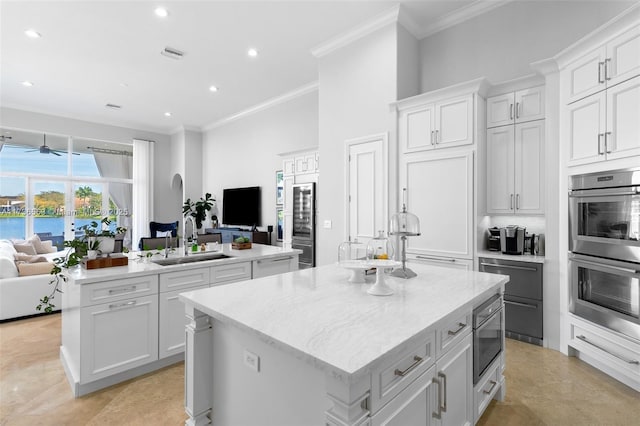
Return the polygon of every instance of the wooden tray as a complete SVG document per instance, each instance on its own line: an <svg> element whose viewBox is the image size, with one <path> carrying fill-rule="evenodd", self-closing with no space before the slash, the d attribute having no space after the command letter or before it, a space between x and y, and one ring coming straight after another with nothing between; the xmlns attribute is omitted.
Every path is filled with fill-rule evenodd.
<svg viewBox="0 0 640 426"><path fill-rule="evenodd" d="M94 269L128 265L128 257L124 256L119 256L117 257L104 257L93 259L83 259L82 262L83 267L87 269Z"/></svg>
<svg viewBox="0 0 640 426"><path fill-rule="evenodd" d="M242 250L245 249L250 249L252 248L252 244L251 242L241 243L232 242L232 249Z"/></svg>

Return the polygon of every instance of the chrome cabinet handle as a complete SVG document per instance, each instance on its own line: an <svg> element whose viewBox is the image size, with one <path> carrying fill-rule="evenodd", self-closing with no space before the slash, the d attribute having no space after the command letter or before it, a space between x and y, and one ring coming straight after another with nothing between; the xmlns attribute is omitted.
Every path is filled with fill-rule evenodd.
<svg viewBox="0 0 640 426"><path fill-rule="evenodd" d="M513 108L514 106L511 102L510 107L510 120L513 120L514 118L513 116L514 114Z"/></svg>
<svg viewBox="0 0 640 426"><path fill-rule="evenodd" d="M605 149L606 153L611 153L612 151L609 146L609 136L610 134L611 136L612 132L605 132L604 135Z"/></svg>
<svg viewBox="0 0 640 426"><path fill-rule="evenodd" d="M523 270L536 272L537 270L536 268L519 266L496 264L482 262L479 264L483 266L492 267L510 269Z"/></svg>
<svg viewBox="0 0 640 426"><path fill-rule="evenodd" d="M504 300L505 305L506 304L518 306L533 309L537 309L537 306L535 305L519 302Z"/></svg>
<svg viewBox="0 0 640 426"><path fill-rule="evenodd" d="M287 261L292 259L292 257L286 257L284 258L274 259L258 260L257 263L259 264L264 262L265 263L272 263L276 262Z"/></svg>
<svg viewBox="0 0 640 426"><path fill-rule="evenodd" d="M436 418L437 419L441 419L442 411L442 386L440 381L434 377L433 379L432 377L432 383L437 384L438 388L438 411L436 412L432 412L432 417Z"/></svg>
<svg viewBox="0 0 640 426"><path fill-rule="evenodd" d="M126 307L132 306L136 305L137 301L132 301L123 303L115 304L110 304L109 307L110 310Z"/></svg>
<svg viewBox="0 0 640 426"><path fill-rule="evenodd" d="M431 133L431 145L435 145L434 137L435 131L432 130Z"/></svg>
<svg viewBox="0 0 640 426"><path fill-rule="evenodd" d="M520 194L516 194L516 209L520 209Z"/></svg>
<svg viewBox="0 0 640 426"><path fill-rule="evenodd" d="M515 108L515 117L516 119L519 118L520 113L519 112L520 103L518 102L517 101Z"/></svg>
<svg viewBox="0 0 640 426"><path fill-rule="evenodd" d="M439 130L435 130L435 144L437 145L439 142Z"/></svg>
<svg viewBox="0 0 640 426"><path fill-rule="evenodd" d="M602 155L604 154L604 150L602 148L602 139L604 135L605 134L599 133L598 136L598 155Z"/></svg>
<svg viewBox="0 0 640 426"><path fill-rule="evenodd" d="M418 366L423 360L424 359L418 356L416 354L413 359L414 359L414 362L408 367L404 370L395 369L394 374L398 376L403 377Z"/></svg>
<svg viewBox="0 0 640 426"><path fill-rule="evenodd" d="M599 62L598 65L598 83L602 83L606 82L602 79L602 69L605 63L606 62Z"/></svg>
<svg viewBox="0 0 640 426"><path fill-rule="evenodd" d="M514 195L512 194L510 194L510 210L513 210L514 208L514 202L513 204L514 199Z"/></svg>
<svg viewBox="0 0 640 426"><path fill-rule="evenodd" d="M599 345L589 341L584 335L577 335L576 338L609 354L629 364L633 364L637 365L640 364L640 361L632 359L627 358L612 352L609 350Z"/></svg>
<svg viewBox="0 0 640 426"><path fill-rule="evenodd" d="M450 330L448 330L448 335L453 336L454 336L460 333L467 325L468 324L458 322L458 326L459 328L454 331Z"/></svg>
<svg viewBox="0 0 640 426"><path fill-rule="evenodd" d="M441 372L438 372L438 376L442 378L443 382L443 392L444 398L443 396L442 412L446 412L447 410L447 393L446 389L447 385L447 379L445 374Z"/></svg>
<svg viewBox="0 0 640 426"><path fill-rule="evenodd" d="M611 80L611 78L609 75L609 68L608 64L611 62L611 58L607 58L604 62L604 80Z"/></svg>
<svg viewBox="0 0 640 426"><path fill-rule="evenodd" d="M136 290L136 286L135 285L133 286L124 288L116 289L109 289L108 293L111 295L115 294L132 292Z"/></svg>
<svg viewBox="0 0 640 426"><path fill-rule="evenodd" d="M415 257L418 259L431 260L445 262L456 262L456 259L452 258L439 258L426 256L418 255Z"/></svg>
<svg viewBox="0 0 640 426"><path fill-rule="evenodd" d="M490 394L493 390L497 384L497 382L492 380L490 380L491 386L489 390L483 390L483 393L488 394Z"/></svg>

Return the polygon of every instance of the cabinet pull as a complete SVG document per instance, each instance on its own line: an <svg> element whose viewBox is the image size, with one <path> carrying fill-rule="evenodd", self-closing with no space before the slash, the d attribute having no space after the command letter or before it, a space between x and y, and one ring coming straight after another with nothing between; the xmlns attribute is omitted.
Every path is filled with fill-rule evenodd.
<svg viewBox="0 0 640 426"><path fill-rule="evenodd" d="M603 155L604 153L603 149L602 148L602 139L604 135L605 134L599 133L598 136L598 155Z"/></svg>
<svg viewBox="0 0 640 426"><path fill-rule="evenodd" d="M513 204L514 199L514 195L512 194L510 194L510 210L513 210L514 208L514 202Z"/></svg>
<svg viewBox="0 0 640 426"><path fill-rule="evenodd" d="M443 396L442 412L446 412L447 410L447 394L446 387L447 379L445 374L441 372L438 372L438 376L442 378L443 382L443 392L444 398Z"/></svg>
<svg viewBox="0 0 640 426"><path fill-rule="evenodd" d="M448 335L453 336L454 336L460 333L467 325L467 324L459 322L458 323L458 329L454 330L456 331L448 330Z"/></svg>
<svg viewBox="0 0 640 426"><path fill-rule="evenodd" d="M127 307L131 306L136 305L137 301L133 300L135 301L131 301L117 304L110 304L109 306L109 310L112 310L120 308Z"/></svg>
<svg viewBox="0 0 640 426"><path fill-rule="evenodd" d="M602 69L605 63L606 62L599 62L598 65L598 83L602 83L606 82L602 79Z"/></svg>
<svg viewBox="0 0 640 426"><path fill-rule="evenodd" d="M490 394L493 390L497 384L497 382L492 380L490 380L491 386L489 389L490 390L483 390L483 393L488 394Z"/></svg>
<svg viewBox="0 0 640 426"><path fill-rule="evenodd" d="M418 259L431 260L445 262L455 262L456 260L457 259L451 258L440 258L425 256L420 255L416 255L417 260Z"/></svg>
<svg viewBox="0 0 640 426"><path fill-rule="evenodd" d="M432 417L436 418L437 419L441 419L442 409L442 386L440 381L434 377L433 379L432 377L432 383L437 384L438 388L438 411L436 412L432 412Z"/></svg>
<svg viewBox="0 0 640 426"><path fill-rule="evenodd" d="M535 305L519 302L504 300L505 305L506 304L518 306L533 309L537 309L537 306Z"/></svg>
<svg viewBox="0 0 640 426"><path fill-rule="evenodd" d="M513 114L514 116L513 111L513 106L514 106L511 102L510 107L510 120L513 120L514 119Z"/></svg>
<svg viewBox="0 0 640 426"><path fill-rule="evenodd" d="M434 138L435 131L432 130L431 133L431 145L435 145Z"/></svg>
<svg viewBox="0 0 640 426"><path fill-rule="evenodd" d="M607 58L604 62L604 80L611 80L611 78L609 75L609 63L611 62L611 58Z"/></svg>
<svg viewBox="0 0 640 426"><path fill-rule="evenodd" d="M608 154L612 152L612 151L609 146L609 135L613 134L611 133L613 132L605 132L604 134L605 150Z"/></svg>
<svg viewBox="0 0 640 426"><path fill-rule="evenodd" d="M413 359L414 361L411 365L404 370L395 369L394 374L398 376L403 377L418 366L423 360L424 359L418 356L416 354Z"/></svg>
<svg viewBox="0 0 640 426"><path fill-rule="evenodd" d="M629 364L633 364L637 365L640 364L640 361L632 359L629 359L617 354L612 352L605 348L599 345L589 341L584 335L577 335L576 338L609 354Z"/></svg>
<svg viewBox="0 0 640 426"><path fill-rule="evenodd" d="M259 264L265 262L271 263L284 261L288 261L292 259L292 257L287 257L283 258L275 259L262 260L258 260L257 263Z"/></svg>
<svg viewBox="0 0 640 426"><path fill-rule="evenodd" d="M520 114L519 110L520 104L521 103L517 102L515 108L515 118L518 119Z"/></svg>
<svg viewBox="0 0 640 426"><path fill-rule="evenodd" d="M536 272L537 270L536 268L519 266L496 264L481 262L480 265L482 266L493 267L497 267L501 268L510 269L523 270Z"/></svg>
<svg viewBox="0 0 640 426"><path fill-rule="evenodd" d="M516 194L516 209L520 209L520 194Z"/></svg>
<svg viewBox="0 0 640 426"><path fill-rule="evenodd" d="M437 145L439 142L439 130L435 130L435 144Z"/></svg>
<svg viewBox="0 0 640 426"><path fill-rule="evenodd" d="M115 294L124 293L133 292L136 290L136 286L134 284L133 286L124 288L116 289L109 289L108 293L111 295Z"/></svg>

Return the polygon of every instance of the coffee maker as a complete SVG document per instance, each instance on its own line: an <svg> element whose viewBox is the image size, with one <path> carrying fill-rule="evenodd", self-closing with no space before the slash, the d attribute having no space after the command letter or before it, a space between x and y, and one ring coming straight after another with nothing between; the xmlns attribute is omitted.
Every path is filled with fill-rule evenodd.
<svg viewBox="0 0 640 426"><path fill-rule="evenodd" d="M524 251L525 237L526 229L515 225L511 225L500 229L500 236L501 250L503 254L521 255Z"/></svg>

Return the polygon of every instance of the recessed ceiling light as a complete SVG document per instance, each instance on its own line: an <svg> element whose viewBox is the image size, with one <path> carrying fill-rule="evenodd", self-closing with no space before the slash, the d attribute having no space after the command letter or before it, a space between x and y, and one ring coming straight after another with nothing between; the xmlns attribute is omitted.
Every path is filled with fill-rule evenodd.
<svg viewBox="0 0 640 426"><path fill-rule="evenodd" d="M162 7L157 7L154 12L158 16L164 18L168 16L168 10Z"/></svg>
<svg viewBox="0 0 640 426"><path fill-rule="evenodd" d="M120 109L123 107L120 105L109 103L108 103L104 106L111 109Z"/></svg>
<svg viewBox="0 0 640 426"><path fill-rule="evenodd" d="M32 82L28 81L23 81L21 84L26 87L32 87L34 84Z"/></svg>
<svg viewBox="0 0 640 426"><path fill-rule="evenodd" d="M166 112L163 114L167 117L171 117L172 116L171 112Z"/></svg>
<svg viewBox="0 0 640 426"><path fill-rule="evenodd" d="M41 36L42 35L38 32L32 29L27 29L29 30L25 30L25 33L28 37L33 38L40 38Z"/></svg>
<svg viewBox="0 0 640 426"><path fill-rule="evenodd" d="M247 51L247 55L250 57L256 57L258 56L258 52L255 48L251 48Z"/></svg>
<svg viewBox="0 0 640 426"><path fill-rule="evenodd" d="M212 92L216 92L218 91L218 87L213 85L209 87L209 90Z"/></svg>

